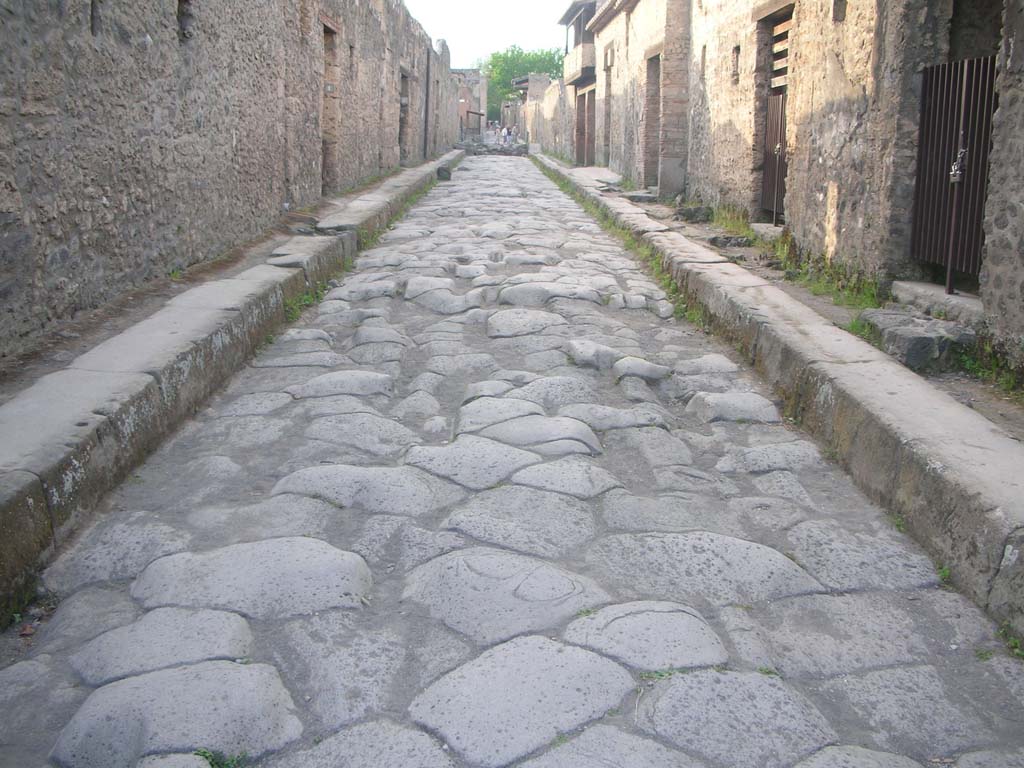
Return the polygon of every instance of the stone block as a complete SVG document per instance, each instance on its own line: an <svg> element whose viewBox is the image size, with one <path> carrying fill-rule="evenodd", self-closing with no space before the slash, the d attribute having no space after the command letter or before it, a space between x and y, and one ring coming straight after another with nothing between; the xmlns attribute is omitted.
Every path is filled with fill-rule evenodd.
<svg viewBox="0 0 1024 768"><path fill-rule="evenodd" d="M42 485L35 475L22 471L0 473L0 629L7 625L12 615L30 601L34 593L34 570L43 554L53 545L53 531Z"/></svg>

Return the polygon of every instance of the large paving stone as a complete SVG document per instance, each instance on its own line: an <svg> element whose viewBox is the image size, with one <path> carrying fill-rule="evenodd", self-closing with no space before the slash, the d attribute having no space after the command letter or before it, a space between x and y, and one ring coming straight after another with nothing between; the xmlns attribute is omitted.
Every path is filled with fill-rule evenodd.
<svg viewBox="0 0 1024 768"><path fill-rule="evenodd" d="M26 661L20 661L0 670L0 765L18 768L43 765L57 733L71 717L85 699L88 693L71 671L55 656L43 654Z"/></svg>
<svg viewBox="0 0 1024 768"><path fill-rule="evenodd" d="M410 707L410 714L415 721L438 733L470 763L488 768L498 768L547 744L560 734L574 729L600 716L617 705L634 684L630 675L618 665L586 650L566 646L543 637L530 636L517 638L490 650L442 678L417 697Z"/></svg>
<svg viewBox="0 0 1024 768"><path fill-rule="evenodd" d="M356 448L364 452L383 457L394 456L404 451L407 447L422 442L417 434L391 419L366 413L355 413L316 419L304 432L307 437Z"/></svg>
<svg viewBox="0 0 1024 768"><path fill-rule="evenodd" d="M682 376L732 373L739 370L739 366L721 354L709 354L700 357L679 361L673 367L675 374Z"/></svg>
<svg viewBox="0 0 1024 768"><path fill-rule="evenodd" d="M655 468L668 466L689 465L693 463L692 453L686 443L666 430L655 427L617 429L607 437L609 449L614 448L638 454L650 466Z"/></svg>
<svg viewBox="0 0 1024 768"><path fill-rule="evenodd" d="M42 625L36 636L36 648L48 651L56 651L80 645L108 631L131 623L139 617L140 610L127 594L127 590L104 587L87 587L75 593L60 603L50 620Z"/></svg>
<svg viewBox="0 0 1024 768"><path fill-rule="evenodd" d="M301 736L303 729L291 699L274 668L263 664L242 665L224 661L212 662L160 671L112 683L94 692L62 731L53 750L53 757L66 768L134 768L136 761L145 756L164 752L187 753L202 748L230 755L246 754L253 758L281 748Z"/></svg>
<svg viewBox="0 0 1024 768"><path fill-rule="evenodd" d="M790 551L799 563L826 586L841 590L912 588L933 585L938 582L935 567L928 557L914 548L910 541L893 535L852 533L833 521L811 520L796 525L786 533Z"/></svg>
<svg viewBox="0 0 1024 768"><path fill-rule="evenodd" d="M538 463L542 459L537 454L502 444L502 443L471 435L461 435L450 445L439 447L415 447L409 450L405 458L406 464L422 469L471 489L480 490L495 486L519 469Z"/></svg>
<svg viewBox="0 0 1024 768"><path fill-rule="evenodd" d="M155 520L148 513L137 513L116 519L102 519L84 534L44 572L44 582L47 588L59 594L68 594L87 584L134 578L152 561L162 556L182 551L188 547L191 537L188 533Z"/></svg>
<svg viewBox="0 0 1024 768"><path fill-rule="evenodd" d="M808 595L774 602L753 614L768 644L774 667L788 677L831 677L868 669L919 662L928 653L929 643L907 610L905 598L876 594L849 594L845 595ZM937 644L947 640L943 637L932 640Z"/></svg>
<svg viewBox="0 0 1024 768"><path fill-rule="evenodd" d="M920 763L903 756L887 753L877 752L854 746L830 746L822 750L806 760L800 762L795 768L922 768Z"/></svg>
<svg viewBox="0 0 1024 768"><path fill-rule="evenodd" d="M441 745L427 734L386 720L379 720L359 724L341 731L323 740L313 747L270 761L269 768L454 768L454 761Z"/></svg>
<svg viewBox="0 0 1024 768"><path fill-rule="evenodd" d="M655 364L638 357L630 356L619 359L612 367L613 378L616 382L625 377L636 377L649 382L656 382L666 378L672 374L672 369L666 366Z"/></svg>
<svg viewBox="0 0 1024 768"><path fill-rule="evenodd" d="M528 400L539 404L548 410L556 410L564 405L595 402L600 399L596 392L583 380L569 376L551 376L535 380L505 395L508 398Z"/></svg>
<svg viewBox="0 0 1024 768"><path fill-rule="evenodd" d="M482 492L452 512L443 524L445 528L454 529L485 542L539 556L554 558L565 556L589 540L595 533L594 520L588 506L572 497L525 487L510 485Z"/></svg>
<svg viewBox="0 0 1024 768"><path fill-rule="evenodd" d="M592 725L579 736L550 750L541 756L521 764L522 768L623 768L702 768L703 763L651 740L627 733L609 725Z"/></svg>
<svg viewBox="0 0 1024 768"><path fill-rule="evenodd" d="M808 701L777 678L755 673L722 672L706 670L685 674L679 674L657 684L640 702L638 725L692 754L732 768L782 768L834 741L836 735L826 720Z"/></svg>
<svg viewBox="0 0 1024 768"><path fill-rule="evenodd" d="M580 444L581 450L575 452L587 452L596 455L602 451L600 440L588 426L582 422L568 417L550 417L539 415L526 415L496 424L481 430L480 435L504 443L522 447L542 446L562 441L572 441Z"/></svg>
<svg viewBox="0 0 1024 768"><path fill-rule="evenodd" d="M794 441L782 444L736 449L731 451L717 463L716 469L721 472L735 472L762 473L780 470L795 470L822 466L822 460L818 448L812 443L805 441Z"/></svg>
<svg viewBox="0 0 1024 768"><path fill-rule="evenodd" d="M710 393L702 392L695 395L687 405L685 412L692 415L700 421L705 423L722 421L768 423L775 423L781 421L780 415L772 402L757 394L746 392L724 393Z"/></svg>
<svg viewBox="0 0 1024 768"><path fill-rule="evenodd" d="M957 692L947 689L936 670L928 665L875 670L858 676L850 675L825 682L818 689L819 695L833 706L843 703L859 717L859 725L881 749L912 755L942 755L974 749L992 744L993 734L975 714L969 702L956 700Z"/></svg>
<svg viewBox="0 0 1024 768"><path fill-rule="evenodd" d="M91 641L71 657L71 664L89 685L98 686L117 679L178 665L218 659L239 659L249 656L253 638L246 621L237 615L219 611L160 608L150 612L134 624L109 631Z"/></svg>
<svg viewBox="0 0 1024 768"><path fill-rule="evenodd" d="M520 485L567 494L582 499L588 499L622 485L613 475L586 459L580 457L570 456L521 470L513 475L512 482Z"/></svg>
<svg viewBox="0 0 1024 768"><path fill-rule="evenodd" d="M644 601L610 606L576 620L566 628L563 638L568 642L590 648L634 668L648 671L702 667L724 664L728 658L725 648L715 632L697 611L684 605L667 602Z"/></svg>
<svg viewBox="0 0 1024 768"><path fill-rule="evenodd" d="M365 467L345 465L330 465L301 470L280 480L273 490L273 494L296 494L314 497L343 508L355 508L370 513L381 513L411 516L426 515L450 505L465 497L465 493L459 487L413 467Z"/></svg>
<svg viewBox="0 0 1024 768"><path fill-rule="evenodd" d="M387 710L393 685L404 664L407 651L403 636L397 628L376 625L368 626L364 614L335 611L291 622L275 632L275 659L291 690L308 702L322 725L331 731L373 713Z"/></svg>
<svg viewBox="0 0 1024 768"><path fill-rule="evenodd" d="M625 353L615 348L585 339L574 339L566 343L565 350L576 365L591 367L600 370L609 370L620 359L625 357Z"/></svg>
<svg viewBox="0 0 1024 768"><path fill-rule="evenodd" d="M210 762L204 758L194 754L170 754L168 755L156 755L144 758L136 764L136 768L210 768Z"/></svg>
<svg viewBox="0 0 1024 768"><path fill-rule="evenodd" d="M417 568L407 578L403 599L426 605L431 615L482 644L490 644L529 631L544 630L569 618L577 612L610 601L609 596L592 580L537 559L500 550L478 547L443 555Z"/></svg>
<svg viewBox="0 0 1024 768"><path fill-rule="evenodd" d="M539 332L553 326L566 325L567 321L561 315L539 310L517 308L498 311L488 317L486 325L486 334L492 338L501 338L521 336Z"/></svg>
<svg viewBox="0 0 1024 768"><path fill-rule="evenodd" d="M219 608L259 618L272 618L306 614L325 609L358 607L368 596L372 587L372 578L364 560L354 553L342 551L318 539L291 537L229 546L203 553L181 553L156 560L142 573L132 586L131 595L148 608L168 606Z"/></svg>
<svg viewBox="0 0 1024 768"><path fill-rule="evenodd" d="M658 408L648 405L641 405L627 409L623 409L594 404L579 403L565 406L559 409L558 415L573 418L583 422L596 431L643 427L655 427L668 428L667 418Z"/></svg>
<svg viewBox="0 0 1024 768"><path fill-rule="evenodd" d="M540 405L528 401L486 396L482 396L472 400L459 409L459 432L472 433L493 425L526 415L538 414L542 415L544 411Z"/></svg>
<svg viewBox="0 0 1024 768"><path fill-rule="evenodd" d="M809 592L821 591L821 586L797 565L776 550L749 541L705 532L683 533L624 534L607 537L591 547L587 554L587 563L599 572L606 573L618 584L625 594L666 599L680 599L713 605L746 604Z"/></svg>
<svg viewBox="0 0 1024 768"><path fill-rule="evenodd" d="M287 387L285 391L297 398L321 397L335 395L353 395L357 396L374 395L383 395L390 396L394 390L393 379L389 375L367 371L350 370L328 373L313 378L303 384Z"/></svg>
<svg viewBox="0 0 1024 768"><path fill-rule="evenodd" d="M1014 750L1005 750L996 749L973 752L961 756L955 764L955 768L1024 768L1024 749Z"/></svg>

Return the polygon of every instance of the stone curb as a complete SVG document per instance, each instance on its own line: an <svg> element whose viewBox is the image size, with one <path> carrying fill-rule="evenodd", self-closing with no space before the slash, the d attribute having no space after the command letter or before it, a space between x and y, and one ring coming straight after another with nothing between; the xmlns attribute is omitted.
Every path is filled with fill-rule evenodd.
<svg viewBox="0 0 1024 768"><path fill-rule="evenodd" d="M829 449L864 492L904 522L909 533L950 573L954 583L997 620L1010 622L1016 632L1024 634L1024 445L870 345L839 328L775 286L678 233L667 232L642 209L621 198L606 198L595 182L540 154L536 159L606 211L616 222L653 247L688 301L701 305L714 331L731 340L784 399L788 413Z"/></svg>
<svg viewBox="0 0 1024 768"><path fill-rule="evenodd" d="M64 369L44 376L0 407L0 577L0 628L35 595L35 573L88 515L89 511L159 444L161 440L247 362L269 334L286 322L286 303L340 271L357 252L357 231L371 235L383 227L404 202L435 179L438 166L452 167L464 154L455 150L436 161L401 172L373 190L327 216L334 220L345 218L349 225L322 228L327 236L295 236L273 252L267 263L228 278L204 283L172 298L156 313L76 358Z"/></svg>

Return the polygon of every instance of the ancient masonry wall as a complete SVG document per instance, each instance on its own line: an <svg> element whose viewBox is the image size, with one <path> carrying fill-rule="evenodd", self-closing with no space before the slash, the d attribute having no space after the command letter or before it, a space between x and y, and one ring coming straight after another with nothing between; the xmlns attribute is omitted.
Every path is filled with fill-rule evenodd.
<svg viewBox="0 0 1024 768"><path fill-rule="evenodd" d="M1024 175L1024 133L1021 129L1024 117L1024 5L1010 3L1007 9L1003 30L1003 45L999 60L997 87L1000 97L993 128L993 147L990 163L989 194L986 207L986 243L981 278L981 292L991 332L1017 366L1024 368Z"/></svg>
<svg viewBox="0 0 1024 768"><path fill-rule="evenodd" d="M562 79L551 81L545 76L531 76L530 88L525 109L525 121L528 127L530 144L548 154L570 162L573 156L573 135L575 119L574 100L571 87L567 87Z"/></svg>
<svg viewBox="0 0 1024 768"><path fill-rule="evenodd" d="M610 168L638 186L644 185L645 153L650 143L646 139L648 124L648 59L662 55L666 36L666 0L642 0L631 12L619 12L595 37L598 65L596 127L597 162Z"/></svg>
<svg viewBox="0 0 1024 768"><path fill-rule="evenodd" d="M99 0L69 0L59 3L5 3L0 15L0 355L18 354L55 323L174 270L213 258L261 232L287 210L311 205L326 191L343 190L404 163L413 165L450 147L458 136L457 93L444 43L435 46L399 0L242 0L112 3Z"/></svg>

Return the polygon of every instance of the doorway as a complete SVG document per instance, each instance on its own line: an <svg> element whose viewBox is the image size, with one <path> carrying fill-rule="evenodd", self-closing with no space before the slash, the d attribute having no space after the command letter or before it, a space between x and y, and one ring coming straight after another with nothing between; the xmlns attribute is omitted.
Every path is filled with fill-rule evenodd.
<svg viewBox="0 0 1024 768"><path fill-rule="evenodd" d="M323 49L324 53L323 72L323 85L321 105L321 135L322 149L321 164L322 168L321 181L321 195L339 188L339 167L338 146L340 135L340 95L341 73L338 48L339 44L337 31L331 27L323 25Z"/></svg>
<svg viewBox="0 0 1024 768"><path fill-rule="evenodd" d="M659 183L660 139L661 131L661 55L648 58L647 65L646 98L645 112L643 185L647 187L656 187Z"/></svg>
<svg viewBox="0 0 1024 768"><path fill-rule="evenodd" d="M790 71L790 34L793 23L793 12L791 8L778 16L764 22L768 27L768 43L770 50L766 59L768 63L768 95L764 103L764 142L762 150L762 181L760 199L760 207L771 215L772 223L777 225L783 220L785 213L786 180L788 173L787 144L787 122L786 118L788 82Z"/></svg>

